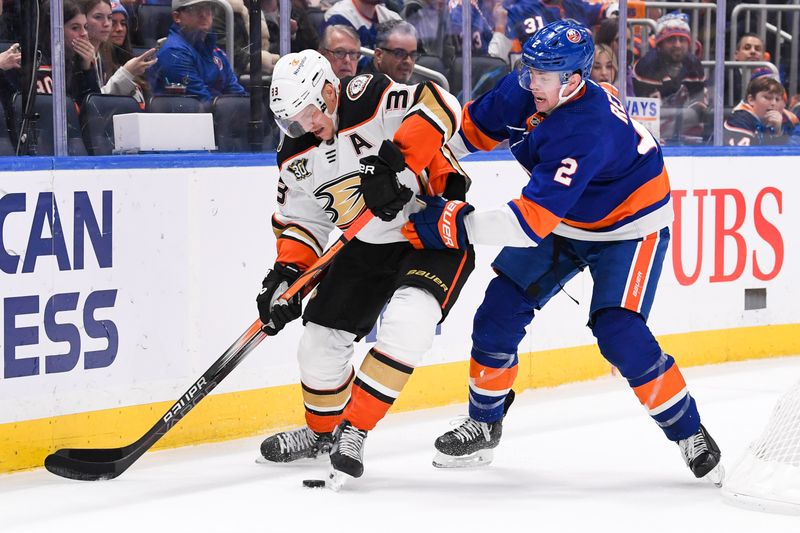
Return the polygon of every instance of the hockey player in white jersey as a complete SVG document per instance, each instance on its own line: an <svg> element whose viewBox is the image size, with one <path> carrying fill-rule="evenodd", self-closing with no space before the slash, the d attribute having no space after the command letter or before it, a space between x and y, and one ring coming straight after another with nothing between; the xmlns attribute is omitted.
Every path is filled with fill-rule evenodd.
<svg viewBox="0 0 800 533"><path fill-rule="evenodd" d="M345 229L367 208L376 215L338 255L303 312L304 332L297 351L307 426L271 436L262 443L261 452L267 461L285 462L314 457L329 451L333 471L358 478L363 472L363 440L392 405L424 353L431 347L436 326L445 318L474 266L474 250L415 251L399 230L419 205L411 200L414 194L442 195L450 199L464 199L468 181L446 144L459 129L461 110L457 99L433 83L401 85L378 73L337 80L326 58L311 50L283 56L275 66L270 91L270 106L284 135L278 154L279 175L277 208L272 221L277 240L277 261L266 277L256 303L266 331L272 335L301 314L300 300L285 303L276 299L321 253L333 228ZM369 350L358 371L353 368L354 342L369 333L386 304L375 346Z"/></svg>

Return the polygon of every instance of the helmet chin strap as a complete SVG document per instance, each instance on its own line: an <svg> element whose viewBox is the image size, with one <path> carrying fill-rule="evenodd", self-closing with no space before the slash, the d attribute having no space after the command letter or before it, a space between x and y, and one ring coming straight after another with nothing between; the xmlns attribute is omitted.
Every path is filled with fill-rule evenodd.
<svg viewBox="0 0 800 533"><path fill-rule="evenodd" d="M566 90L567 84L561 85L559 92L559 100L554 109L557 108L569 100L575 95L583 88L585 84L585 80L582 79L580 83L575 90L568 95L564 96L564 91Z"/></svg>
<svg viewBox="0 0 800 533"><path fill-rule="evenodd" d="M335 94L335 102L333 108L329 110L327 109L323 112L327 117L331 119L333 125L333 129L334 135L338 130L338 115L339 95L339 91L340 87L336 84L332 84L334 88Z"/></svg>

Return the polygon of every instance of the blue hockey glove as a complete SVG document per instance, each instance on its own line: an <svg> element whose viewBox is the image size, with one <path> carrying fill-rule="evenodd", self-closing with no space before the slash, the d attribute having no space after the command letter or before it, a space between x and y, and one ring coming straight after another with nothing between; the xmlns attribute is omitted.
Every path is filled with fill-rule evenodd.
<svg viewBox="0 0 800 533"><path fill-rule="evenodd" d="M419 199L423 200L427 207L421 211L410 215L409 220L403 227L401 231L416 249L466 249L469 245L463 218L475 208L466 202L454 200L448 201L440 197L432 196L420 196Z"/></svg>
<svg viewBox="0 0 800 533"><path fill-rule="evenodd" d="M268 272L262 283L262 288L256 299L260 318L263 324L262 330L271 336L277 334L288 323L300 317L302 313L302 306L299 292L287 302L278 298L302 273L296 265L275 263L273 269Z"/></svg>

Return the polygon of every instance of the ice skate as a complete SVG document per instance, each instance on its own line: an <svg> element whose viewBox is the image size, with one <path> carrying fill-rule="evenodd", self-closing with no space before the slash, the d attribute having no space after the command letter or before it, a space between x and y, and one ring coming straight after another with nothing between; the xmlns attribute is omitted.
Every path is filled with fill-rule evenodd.
<svg viewBox="0 0 800 533"><path fill-rule="evenodd" d="M263 463L269 462L278 463L292 462L300 459L313 459L321 455L329 453L332 445L332 433L317 433L306 426L294 430L278 433L269 437L263 441L260 448L261 455L256 462Z"/></svg>
<svg viewBox="0 0 800 533"><path fill-rule="evenodd" d="M704 478L714 483L717 487L721 487L724 479L724 469L720 461L721 453L719 448L704 427L701 424L699 430L691 436L685 439L678 441L679 446L686 464L697 478Z"/></svg>
<svg viewBox="0 0 800 533"><path fill-rule="evenodd" d="M439 468L462 468L489 465L493 459L493 448L498 445L502 434L502 419L492 423L479 422L469 417L464 417L455 420L453 424L460 423L456 428L445 433L436 439L434 444L437 452L432 462L433 466ZM505 399L503 418L506 414L515 397L514 391L510 390Z"/></svg>
<svg viewBox="0 0 800 533"><path fill-rule="evenodd" d="M334 439L333 446L330 452L330 458L333 471L329 479L330 485L343 484L346 478L342 478L340 474L355 478L361 477L364 471L363 458L364 443L367 436L367 431L357 429L349 421L345 420L339 426L334 433ZM339 490L332 486L333 490Z"/></svg>
<svg viewBox="0 0 800 533"><path fill-rule="evenodd" d="M492 423L479 422L466 416L456 428L445 433L436 439L435 446L437 453L433 460L433 466L440 468L461 468L477 466L487 466L493 459L493 448L498 445L502 434L502 420Z"/></svg>

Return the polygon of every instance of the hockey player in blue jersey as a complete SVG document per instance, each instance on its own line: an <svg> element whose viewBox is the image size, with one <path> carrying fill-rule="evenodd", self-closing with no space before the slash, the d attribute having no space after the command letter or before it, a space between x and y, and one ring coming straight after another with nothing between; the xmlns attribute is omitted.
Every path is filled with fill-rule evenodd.
<svg viewBox="0 0 800 533"><path fill-rule="evenodd" d="M474 318L470 370L469 417L459 426L439 437L435 443L438 453L433 465L447 467L487 463L501 436L503 418L513 398L512 386L517 373L517 347L536 311L542 308L574 275L588 267L594 282L589 323L603 356L621 372L646 410L669 440L676 442L693 474L721 484L723 474L719 449L701 423L699 412L674 359L663 351L646 324L670 236L669 227L673 217L669 182L660 146L644 127L631 119L615 95L589 80L595 48L589 30L574 21L555 21L536 32L524 45L520 68L499 82L494 89L464 107L460 137L467 151L488 150L507 138L512 154L531 176L520 197L495 210L477 211L467 203L426 197L427 208L411 217L403 232L416 248L463 248L470 244L505 245L492 265L497 274L488 286L484 299Z"/></svg>

